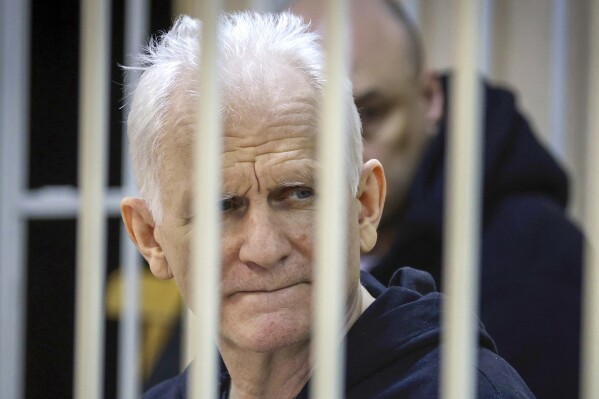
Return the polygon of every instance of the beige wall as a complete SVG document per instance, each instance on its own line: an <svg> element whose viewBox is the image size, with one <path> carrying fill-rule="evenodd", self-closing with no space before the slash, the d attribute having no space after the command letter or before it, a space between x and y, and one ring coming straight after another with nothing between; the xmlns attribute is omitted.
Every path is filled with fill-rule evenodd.
<svg viewBox="0 0 599 399"><path fill-rule="evenodd" d="M540 138L557 155L563 153L562 161L570 175L572 184L570 207L573 215L578 218L582 216L583 199L581 186L584 178L584 144L586 125L586 83L588 72L586 67L589 42L588 37L588 16L589 0L565 0L569 8L566 50L566 75L564 96L553 96L552 71L553 0L489 0L492 18L489 22L491 31L489 68L486 75L493 81L512 88L518 93L519 102ZM403 0L416 4L429 63L434 69L448 69L453 65L452 48L454 0ZM557 149L551 138L552 122L552 100L556 98L561 98L564 115L564 145Z"/></svg>
<svg viewBox="0 0 599 399"><path fill-rule="evenodd" d="M265 7L267 3L267 0L222 0L223 4L223 8L227 11L237 11L252 8L256 9ZM173 15L186 14L191 14L193 0L172 0Z"/></svg>

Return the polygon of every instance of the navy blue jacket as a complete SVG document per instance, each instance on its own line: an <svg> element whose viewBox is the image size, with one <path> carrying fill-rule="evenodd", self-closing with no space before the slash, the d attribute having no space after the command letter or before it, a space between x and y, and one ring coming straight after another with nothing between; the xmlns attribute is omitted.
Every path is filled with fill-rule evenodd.
<svg viewBox="0 0 599 399"><path fill-rule="evenodd" d="M582 235L578 228L568 219L564 210L568 194L567 178L561 168L535 138L528 123L516 107L514 96L507 91L485 85L483 217L481 259L481 320L496 342L500 354L515 368L538 398L573 398L578 396L579 341ZM443 281L441 273L445 161L446 120L442 120L438 136L432 142L423 157L409 190L406 205L391 223L397 234L392 249L371 273L383 283L388 282L398 266L408 265L421 268L432 274L443 290ZM442 84L447 93L447 78Z"/></svg>
<svg viewBox="0 0 599 399"><path fill-rule="evenodd" d="M347 334L346 395L347 399L375 399L434 398L438 396L439 362L439 325L441 298L434 290L434 282L428 273L409 268L403 268L394 275L391 288L387 289L365 272L362 273L362 283L377 300L359 317ZM479 356L477 368L478 398L514 399L534 397L516 372L501 358L495 353L494 343L481 325L479 336ZM186 398L187 372L153 388L144 395L144 399L165 399ZM222 399L226 399L230 380L223 364L220 376L220 392ZM308 399L310 385L306 385L296 399Z"/></svg>

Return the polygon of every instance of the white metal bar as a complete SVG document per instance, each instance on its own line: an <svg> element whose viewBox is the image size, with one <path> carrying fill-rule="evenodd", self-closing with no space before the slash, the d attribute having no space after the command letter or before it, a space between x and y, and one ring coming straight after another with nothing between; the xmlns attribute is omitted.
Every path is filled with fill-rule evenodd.
<svg viewBox="0 0 599 399"><path fill-rule="evenodd" d="M587 119L588 123L586 185L586 210L585 221L586 233L585 268L583 282L583 301L583 322L581 360L581 398L586 399L599 398L599 204L599 177L596 173L599 169L599 37L599 2L593 0L590 4L590 26L589 43L590 47L588 92Z"/></svg>
<svg viewBox="0 0 599 399"><path fill-rule="evenodd" d="M23 219L56 219L73 218L78 215L80 206L80 197L77 189L71 186L51 186L29 191L21 195L17 205L18 212ZM103 208L106 216L120 216L120 201L127 192L124 189L110 188L104 191Z"/></svg>
<svg viewBox="0 0 599 399"><path fill-rule="evenodd" d="M190 397L194 399L203 399L216 398L218 394L218 361L217 345L219 319L220 255L220 209L222 137L219 110L220 97L217 68L218 46L218 16L223 7L220 0L196 1L194 5L202 21L202 32L201 39L202 59L198 79L202 93L197 116L194 165L194 188L202 187L200 196L198 190L194 190L194 225L199 227L194 228L192 251L193 267L191 274L193 283L192 288L193 311L197 317L193 321L193 337L198 337L194 343L197 347L197 359L191 366Z"/></svg>
<svg viewBox="0 0 599 399"><path fill-rule="evenodd" d="M444 275L446 296L443 303L443 338L441 362L441 395L447 399L468 399L475 398L477 349L477 325L476 316L478 304L478 251L480 238L480 167L481 163L480 106L480 88L477 77L479 54L481 0L459 0L456 9L455 63L456 70L454 79L451 83L451 101L450 128L448 137L447 182L446 192L445 227Z"/></svg>
<svg viewBox="0 0 599 399"><path fill-rule="evenodd" d="M129 240L124 227L121 223L120 236L120 252L121 266L123 270L122 295L123 299L119 331L118 372L118 398L123 399L130 399L139 398L141 390L139 360L140 338L139 302L140 292L140 267L139 256L135 247ZM149 6L147 0L130 0L126 1L125 18L125 63L134 67L135 54L139 53L146 40L149 24ZM128 144L126 132L126 125L123 125L122 144L122 189L126 195L135 195L136 189L128 149ZM131 70L125 76L125 88L128 89L139 77L139 72ZM129 110L129 102L124 109L125 116Z"/></svg>
<svg viewBox="0 0 599 399"><path fill-rule="evenodd" d="M0 3L2 29L0 37L1 44L0 113L0 277L0 357L0 397L19 399L23 397L24 377L24 327L25 301L25 276L26 268L24 250L25 227L17 212L20 196L25 189L27 172L28 116L29 82L30 24L30 4L29 0L17 1L5 0Z"/></svg>
<svg viewBox="0 0 599 399"><path fill-rule="evenodd" d="M552 38L550 88L551 86L550 100L551 98L550 129L551 146L554 154L563 162L567 153L566 142L567 131L566 128L567 97L568 63L568 29L569 7L566 0L553 0Z"/></svg>
<svg viewBox="0 0 599 399"><path fill-rule="evenodd" d="M314 285L315 315L312 354L314 361L314 370L312 394L314 398L333 399L344 397L344 350L344 329L346 304L345 287L347 264L346 230L347 206L347 177L343 155L347 140L345 129L346 104L344 100L344 86L347 75L348 36L348 10L345 0L328 0L327 5L327 31L325 36L326 64L326 79L317 148L319 161L318 191L319 195L316 229L317 234L316 255L316 268L314 274Z"/></svg>
<svg viewBox="0 0 599 399"><path fill-rule="evenodd" d="M181 321L182 325L181 336L180 338L182 343L180 350L180 362L179 364L180 370L184 370L193 360L196 352L196 346L192 334L194 333L193 329L194 315L192 311L185 305L182 310L182 314Z"/></svg>
<svg viewBox="0 0 599 399"><path fill-rule="evenodd" d="M81 191L81 205L77 228L77 271L75 349L75 371L74 392L75 398L96 399L103 397L103 365L104 319L103 292L105 277L105 247L106 221L103 212L103 193L106 182L109 87L109 45L110 3L105 0L84 0L81 6L81 41L80 108L79 187Z"/></svg>

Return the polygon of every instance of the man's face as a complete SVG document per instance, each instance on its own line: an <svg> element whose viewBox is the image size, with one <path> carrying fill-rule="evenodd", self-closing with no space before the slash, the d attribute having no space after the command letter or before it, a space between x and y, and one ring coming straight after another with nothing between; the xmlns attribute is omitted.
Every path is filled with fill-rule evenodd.
<svg viewBox="0 0 599 399"><path fill-rule="evenodd" d="M315 201L315 137L318 120L318 106L313 91L302 74L290 67L276 66L263 84L267 94L234 108L224 122L221 260L221 342L252 351L267 352L308 340L311 326L311 299ZM182 134L171 134L166 144L165 164L168 174L163 190L164 217L161 225L156 227L155 236L164 251L170 268L186 301L190 304L190 240L192 233L191 179L192 149L189 131ZM348 296L354 295L358 282L357 272L348 286ZM359 241L355 233L351 237L352 253L358 253ZM175 129L185 129L189 121L181 120ZM358 221L355 203L350 214Z"/></svg>
<svg viewBox="0 0 599 399"><path fill-rule="evenodd" d="M383 0L355 0L350 2L353 34L351 74L356 104L360 113L363 126L364 150L364 159L378 159L383 165L387 181L387 199L383 216L383 221L393 215L401 205L420 157L431 135L431 128L426 119L427 103L422 77L414 71L404 28ZM292 11L311 21L314 27L318 29L324 21L324 9L318 0L297 0L292 7Z"/></svg>

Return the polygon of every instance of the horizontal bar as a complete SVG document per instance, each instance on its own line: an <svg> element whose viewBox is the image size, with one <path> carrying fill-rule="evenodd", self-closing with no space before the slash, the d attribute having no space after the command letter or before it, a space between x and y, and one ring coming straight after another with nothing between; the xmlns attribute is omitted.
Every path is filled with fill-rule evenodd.
<svg viewBox="0 0 599 399"><path fill-rule="evenodd" d="M31 190L22 195L18 205L18 210L21 218L26 219L50 219L75 218L79 214L81 199L78 191L75 187L59 186L54 186ZM120 201L124 196L125 192L119 188L112 188L104 191L104 197L102 201L103 209L106 215L111 217L120 216Z"/></svg>

